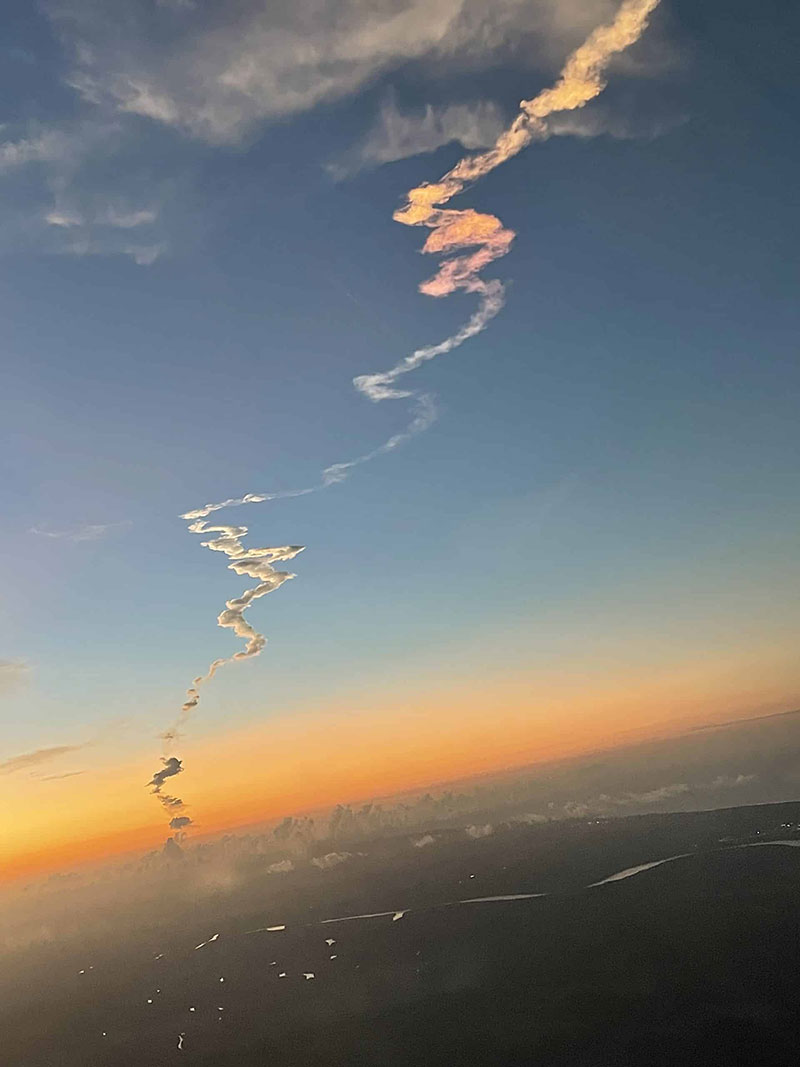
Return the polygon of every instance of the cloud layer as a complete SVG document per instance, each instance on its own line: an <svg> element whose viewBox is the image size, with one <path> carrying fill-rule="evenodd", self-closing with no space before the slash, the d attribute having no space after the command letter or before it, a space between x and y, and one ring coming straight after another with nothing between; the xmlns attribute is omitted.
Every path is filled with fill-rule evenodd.
<svg viewBox="0 0 800 1067"><path fill-rule="evenodd" d="M42 7L63 53L59 59L64 97L46 119L12 122L0 130L0 169L8 211L0 214L0 246L33 246L47 252L80 256L123 255L142 267L154 264L168 251L179 229L181 242L197 239L196 212L192 224L180 211L194 193L187 176L203 158L203 145L243 144L272 124L372 88L377 81L401 70L439 84L450 75L501 67L538 68L546 75L594 27L614 16L614 0L409 0L240 0L221 6L208 0L119 0L111 6L98 0L50 0ZM377 125L358 146L331 165L338 176L454 141L471 150L491 143L502 128L502 113L493 102L466 100L403 114L387 102ZM164 127L180 136L164 138Z"/></svg>
<svg viewBox="0 0 800 1067"><path fill-rule="evenodd" d="M58 0L51 7L55 24L72 57L71 83L86 101L112 112L143 116L213 143L238 142L260 123L296 114L355 92L378 76L410 62L448 64L457 55L459 68L479 67L503 60L513 49L539 57L553 50L563 55L575 41L614 12L614 0L508 0L490 5L481 0L395 0L391 3L368 0L241 0L222 9L211 3L149 6L140 0L121 0L111 8L94 0Z"/></svg>

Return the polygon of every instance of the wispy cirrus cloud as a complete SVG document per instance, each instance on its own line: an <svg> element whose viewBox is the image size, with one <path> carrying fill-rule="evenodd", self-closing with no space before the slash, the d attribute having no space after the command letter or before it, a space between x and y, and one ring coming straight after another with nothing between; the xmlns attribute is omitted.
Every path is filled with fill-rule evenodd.
<svg viewBox="0 0 800 1067"><path fill-rule="evenodd" d="M155 222L158 216L158 211L154 208L132 209L128 207L110 204L97 218L96 222L121 229L131 229L142 226L150 225Z"/></svg>
<svg viewBox="0 0 800 1067"><path fill-rule="evenodd" d="M598 104L580 111L564 112L552 116L546 121L550 136L570 136L582 139L606 136L616 140L640 140L649 141L661 136L688 122L688 114L674 113L640 115L614 109Z"/></svg>
<svg viewBox="0 0 800 1067"><path fill-rule="evenodd" d="M466 149L483 148L493 144L507 123L499 106L491 101L468 102L443 106L428 105L422 109L403 111L398 108L395 95L390 93L381 106L378 118L363 140L326 167L329 174L336 179L342 179L363 170L417 155L432 152L449 143L457 143Z"/></svg>
<svg viewBox="0 0 800 1067"><path fill-rule="evenodd" d="M26 135L15 139L0 139L0 174L5 174L28 165L38 163L50 163L67 160L72 152L68 133L58 129L39 129L34 126ZM4 130L0 126L0 136Z"/></svg>
<svg viewBox="0 0 800 1067"><path fill-rule="evenodd" d="M90 523L62 528L51 529L46 526L34 526L29 530L33 534L55 540L66 540L74 542L97 541L113 531L127 528L130 524L129 520L108 523Z"/></svg>
<svg viewBox="0 0 800 1067"><path fill-rule="evenodd" d="M324 167L335 181L351 177L359 172L403 159L432 152L453 142L468 150L488 147L494 143L508 122L503 109L493 100L468 101L440 106L429 104L422 108L402 110L393 92L383 100L376 120L363 139ZM542 137L567 136L583 139L605 136L618 140L652 140L688 121L684 114L644 114L628 113L597 104L578 111L566 111L547 117L543 124Z"/></svg>
<svg viewBox="0 0 800 1067"><path fill-rule="evenodd" d="M163 236L159 228L162 204L170 182L158 177L145 146L118 116L87 106L79 119L57 119L48 124L19 121L0 128L0 176L3 180L4 203L12 210L0 215L0 237L6 250L22 242L47 252L85 255L126 254L138 263L153 262L157 256L141 257L139 245L162 250ZM149 230L146 240L134 243L126 235L127 230ZM129 160L132 153L140 157L133 166Z"/></svg>
<svg viewBox="0 0 800 1067"><path fill-rule="evenodd" d="M380 75L409 62L448 63L463 68L479 68L506 60L510 50L540 59L551 51L560 55L614 12L615 0L508 0L498 5L479 0L402 0L389 4L365 0L249 0L228 7L223 21L209 4L151 5L139 0L122 0L111 9L92 0L54 0L49 9L58 33L72 56L71 84L85 101L110 112L143 116L212 143L236 143L260 124L297 114L356 92Z"/></svg>
<svg viewBox="0 0 800 1067"><path fill-rule="evenodd" d="M78 256L121 255L146 268L168 253L177 228L182 242L190 229L178 206L190 199L187 159L201 160L204 146L242 144L272 124L372 88L378 80L411 65L425 78L441 83L443 75L504 67L539 68L547 78L565 53L614 13L617 0L506 0L496 5L480 0L394 0L389 4L366 0L240 0L224 8L199 0L120 0L112 6L95 0L47 0L42 9L62 49L64 98L50 120L0 126L0 174L11 186L3 189L7 212L0 212L0 249L31 245L45 252ZM416 112L386 111L362 141L330 166L339 176L454 141L471 150L492 143L503 116L492 101L455 101ZM645 64L625 60L627 73L650 72L670 47L651 33ZM164 127L179 135L164 137Z"/></svg>
<svg viewBox="0 0 800 1067"><path fill-rule="evenodd" d="M728 720L717 723L706 724L694 727L692 732L696 732L721 729L728 727L734 727L769 720L780 719L800 715L800 709L793 709L791 710L768 713L761 715L732 720Z"/></svg>
<svg viewBox="0 0 800 1067"><path fill-rule="evenodd" d="M30 669L27 664L21 661L0 661L0 691L15 686L25 679L30 674Z"/></svg>
<svg viewBox="0 0 800 1067"><path fill-rule="evenodd" d="M91 224L122 229L131 229L142 226L152 225L158 217L158 211L153 208L144 208L136 209L126 205L109 203L100 205L92 216L88 217L74 209L55 208L45 214L45 221L50 225L62 228L85 227Z"/></svg>
<svg viewBox="0 0 800 1067"><path fill-rule="evenodd" d="M88 773L84 770L80 770L78 771L72 771L59 774L47 775L38 775L36 776L39 781L51 781L60 780L76 776L79 776Z"/></svg>
<svg viewBox="0 0 800 1067"><path fill-rule="evenodd" d="M63 745L44 747L20 754L0 762L0 774L9 774L34 768L85 748L87 743L73 745Z"/></svg>

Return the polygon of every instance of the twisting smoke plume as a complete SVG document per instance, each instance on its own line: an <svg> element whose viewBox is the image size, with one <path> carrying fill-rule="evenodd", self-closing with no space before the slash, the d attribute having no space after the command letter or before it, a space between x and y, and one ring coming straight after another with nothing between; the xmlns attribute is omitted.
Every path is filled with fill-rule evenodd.
<svg viewBox="0 0 800 1067"><path fill-rule="evenodd" d="M578 109L600 94L605 86L604 74L610 58L638 40L659 0L625 0L612 24L597 29L568 59L555 86L520 104L520 113L488 151L462 159L436 183L427 182L409 191L405 204L394 213L394 220L409 226L423 226L432 230L421 250L425 253L447 255L474 247L474 252L445 259L436 274L419 286L420 292L435 297L447 296L460 289L479 295L480 305L466 325L440 344L419 349L387 371L354 378L355 387L373 401L410 396L409 392L393 388L396 379L439 355L447 353L484 329L504 304L504 287L498 280L486 281L479 276L482 270L507 253L516 234L494 216L467 210L446 210L442 205L521 151L535 139L544 140L550 135L544 119L552 113Z"/></svg>
<svg viewBox="0 0 800 1067"><path fill-rule="evenodd" d="M232 562L227 566L236 573L257 579L258 584L242 593L239 597L228 600L217 621L220 627L231 629L235 635L246 642L244 649L236 652L231 656L214 660L205 674L195 678L177 718L161 737L171 743L179 737L179 730L199 701L200 686L211 679L219 668L227 663L247 659L258 655L266 644L266 637L255 630L245 618L244 613L253 601L270 593L295 575L290 572L276 570L271 564L280 561L289 561L302 551L304 546L284 546L246 549L241 542L249 530L246 526L211 525L198 517L190 523L189 530L196 534L218 534L218 536L202 542L203 546L226 555ZM193 518L198 512L189 512L183 518ZM208 510L217 510L213 505Z"/></svg>
<svg viewBox="0 0 800 1067"><path fill-rule="evenodd" d="M170 817L170 827L174 829L188 826L192 821L189 817L181 814L185 806L182 799L163 792L164 782L169 778L179 774L183 771L182 761L173 756L168 758L162 758L162 768L154 773L147 785L152 787L151 791L157 798Z"/></svg>
<svg viewBox="0 0 800 1067"><path fill-rule="evenodd" d="M253 493L202 506L183 515L192 533L220 535L202 543L204 547L226 554L232 571L256 579L258 584L227 603L217 622L245 641L245 648L228 657L213 661L206 673L195 678L175 723L162 736L172 743L200 700L200 688L224 664L257 656L267 641L243 616L253 601L269 593L295 575L273 569L272 563L290 560L304 549L300 545L246 550L241 543L248 531L246 526L213 526L204 521L209 515L224 508L306 495L346 480L353 468L391 451L430 427L437 417L433 397L396 387L397 379L438 356L450 352L483 331L504 305L505 291L501 280L481 278L481 271L508 253L516 234L496 217L469 209L451 210L442 205L537 140L544 140L551 134L544 120L554 113L580 109L602 92L610 59L639 40L660 0L624 0L611 24L600 27L568 58L556 84L521 102L519 115L487 151L463 158L437 182L426 182L408 192L405 203L392 216L403 225L427 227L430 231L421 251L445 257L436 273L418 286L421 293L439 298L460 290L478 296L478 307L461 328L440 343L419 348L389 370L357 376L353 381L357 390L374 402L413 397L412 418L405 430L389 438L384 444L348 462L334 463L323 470L318 484L301 489ZM153 778L154 793L159 793L163 779L182 770L181 762L172 757Z"/></svg>
<svg viewBox="0 0 800 1067"><path fill-rule="evenodd" d="M174 757L162 759L163 769L156 771L148 784L153 786L152 792L155 794L160 794L165 780L178 774L183 772L182 761Z"/></svg>

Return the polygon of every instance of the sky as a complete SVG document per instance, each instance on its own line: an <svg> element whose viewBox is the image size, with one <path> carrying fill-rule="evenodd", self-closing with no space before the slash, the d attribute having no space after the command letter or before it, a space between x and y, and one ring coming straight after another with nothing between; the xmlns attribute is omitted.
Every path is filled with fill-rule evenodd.
<svg viewBox="0 0 800 1067"><path fill-rule="evenodd" d="M638 41L609 60L604 89L581 109L553 113L532 143L454 198L448 207L493 215L517 235L508 253L479 276L504 283L504 306L483 331L401 381L436 404L431 425L325 486L324 469L368 455L408 427L415 400L371 401L352 379L389 369L413 351L453 335L484 299L478 290L435 299L418 291L439 261L419 254L425 234L394 219L410 192L496 140L528 101L555 82L568 56L617 12L613 0L435 0L331 0L210 2L57 0L4 8L0 149L0 303L5 330L2 406L3 518L0 528L0 801L16 815L0 841L0 864L16 873L163 842L166 816L146 786L165 757L184 760L179 790L198 835L310 808L693 730L699 724L793 709L800 704L797 449L797 78L792 50L800 14L784 3L661 1ZM180 516L209 502L318 486L320 491L216 511L208 521L248 526L248 546L306 546L285 566L297 576L251 606L247 618L269 641L260 656L227 665L206 683L172 747L159 736L175 722L193 680L244 645L215 622L226 601L255 584L205 548Z"/></svg>

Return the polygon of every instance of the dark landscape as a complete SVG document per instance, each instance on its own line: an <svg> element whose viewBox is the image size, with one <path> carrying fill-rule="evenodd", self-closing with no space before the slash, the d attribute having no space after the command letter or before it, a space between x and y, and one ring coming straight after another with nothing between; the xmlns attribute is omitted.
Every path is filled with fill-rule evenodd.
<svg viewBox="0 0 800 1067"><path fill-rule="evenodd" d="M83 907L96 887L52 889L46 906L64 916L46 935L6 955L2 977L2 1063L18 1067L108 1067L188 1062L200 1065L474 1065L781 1064L796 1064L800 1019L795 993L800 931L800 802L697 812L498 826L478 838L461 829L437 829L426 844L405 834L353 844L282 874L269 873L258 856L237 860L237 876L201 895L189 890L184 857L169 848L134 901L125 904L111 883L80 934L69 933L69 909ZM617 873L675 856L680 857L609 883L591 886ZM481 901L477 897L543 893L541 898Z"/></svg>

